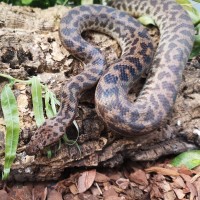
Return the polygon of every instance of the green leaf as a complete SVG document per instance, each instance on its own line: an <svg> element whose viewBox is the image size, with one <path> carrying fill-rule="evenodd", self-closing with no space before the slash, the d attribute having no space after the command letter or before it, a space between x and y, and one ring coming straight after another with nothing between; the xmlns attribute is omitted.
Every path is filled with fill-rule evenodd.
<svg viewBox="0 0 200 200"><path fill-rule="evenodd" d="M196 27L195 25L195 29L197 33L197 35L200 35L200 25L199 23Z"/></svg>
<svg viewBox="0 0 200 200"><path fill-rule="evenodd" d="M49 90L51 105L54 116L57 114L56 105L60 105L60 103L57 99L54 93L50 91Z"/></svg>
<svg viewBox="0 0 200 200"><path fill-rule="evenodd" d="M75 145L77 148L79 152L79 153L81 157L81 151L80 147L77 142L77 140L79 136L77 136L76 140L71 140L67 137L66 133L65 136L64 134L62 138L67 145L72 146L70 145Z"/></svg>
<svg viewBox="0 0 200 200"><path fill-rule="evenodd" d="M199 11L193 10L195 11L191 11L187 10L187 11L189 15L192 20L193 24L196 25L200 22L200 16L198 12Z"/></svg>
<svg viewBox="0 0 200 200"><path fill-rule="evenodd" d="M192 58L198 55L200 55L200 35L195 35L195 39L193 48L191 53L190 58Z"/></svg>
<svg viewBox="0 0 200 200"><path fill-rule="evenodd" d="M190 169L192 169L197 166L200 165L200 150L190 150L192 151L185 152L179 155L173 159L171 163L172 165L177 167L178 166L185 166L189 168Z"/></svg>
<svg viewBox="0 0 200 200"><path fill-rule="evenodd" d="M19 116L17 107L17 103L14 95L9 85L8 84L4 86L4 87L1 94L1 104L5 121L6 127L6 132L5 151L5 160L3 174L3 180L5 180L7 179L10 172L10 169L13 162L15 158L16 154L17 147L19 138L20 129L19 122Z"/></svg>
<svg viewBox="0 0 200 200"><path fill-rule="evenodd" d="M192 11L193 10L193 6L191 2L188 0L176 0L176 2L182 6L186 11Z"/></svg>
<svg viewBox="0 0 200 200"><path fill-rule="evenodd" d="M200 0L192 0L199 3L200 3Z"/></svg>
<svg viewBox="0 0 200 200"><path fill-rule="evenodd" d="M42 95L42 91L41 84L38 78L37 77L33 77L31 80L31 90L33 106L33 110L37 126L39 127L40 126L43 124L45 120L44 115L43 108Z"/></svg>
<svg viewBox="0 0 200 200"><path fill-rule="evenodd" d="M67 4L68 0L56 0L56 4L59 5L63 5L63 6Z"/></svg>
<svg viewBox="0 0 200 200"><path fill-rule="evenodd" d="M63 139L66 144L67 142L67 145L74 145L76 142L76 140L70 140L67 135L68 134L64 134L62 138Z"/></svg>
<svg viewBox="0 0 200 200"><path fill-rule="evenodd" d="M77 131L77 138L74 140L72 140L68 139L68 136L66 134L62 137L65 143L67 143L69 145L74 145L76 142L77 144L77 142L79 135L80 134L78 125L76 121L74 119L73 123Z"/></svg>
<svg viewBox="0 0 200 200"><path fill-rule="evenodd" d="M9 80L10 83L14 83L15 82L15 78L12 77L12 76L5 74L0 73L0 76L5 78Z"/></svg>
<svg viewBox="0 0 200 200"><path fill-rule="evenodd" d="M57 114L56 105L60 105L60 103L57 99L54 93L52 92L45 86L45 107L46 113L48 118L51 118Z"/></svg>
<svg viewBox="0 0 200 200"><path fill-rule="evenodd" d="M146 26L149 25L156 25L154 21L151 17L147 15L144 15L138 18L139 22Z"/></svg>
<svg viewBox="0 0 200 200"><path fill-rule="evenodd" d="M46 114L48 118L52 118L54 115L52 108L49 102L50 100L50 96L48 91L46 91L45 96L45 106Z"/></svg>
<svg viewBox="0 0 200 200"><path fill-rule="evenodd" d="M48 159L52 158L52 152L49 148L49 150L47 150L47 158L50 158Z"/></svg>
<svg viewBox="0 0 200 200"><path fill-rule="evenodd" d="M183 6L183 7L188 13L192 20L193 24L197 25L200 21L200 15L198 11L192 4L189 0L176 0L176 2Z"/></svg>
<svg viewBox="0 0 200 200"><path fill-rule="evenodd" d="M22 4L29 5L31 3L32 3L33 0L21 0Z"/></svg>
<svg viewBox="0 0 200 200"><path fill-rule="evenodd" d="M84 5L93 4L93 0L81 0L81 5Z"/></svg>

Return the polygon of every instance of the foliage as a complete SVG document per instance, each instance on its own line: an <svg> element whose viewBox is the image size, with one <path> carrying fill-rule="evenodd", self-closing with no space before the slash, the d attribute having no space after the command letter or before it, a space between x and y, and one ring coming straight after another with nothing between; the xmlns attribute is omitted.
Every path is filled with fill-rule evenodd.
<svg viewBox="0 0 200 200"><path fill-rule="evenodd" d="M177 167L178 166L185 166L189 168L190 169L192 169L197 166L200 165L200 150L193 150L186 152L182 153L173 159L171 163L172 165Z"/></svg>
<svg viewBox="0 0 200 200"><path fill-rule="evenodd" d="M6 133L5 152L5 161L4 168L3 172L2 177L3 180L7 179L10 172L10 168L13 162L16 155L16 153L18 142L20 130L19 121L19 116L17 107L17 103L14 95L10 86L13 84L8 85L8 84L4 86L4 87L1 94L1 104L6 125Z"/></svg>
<svg viewBox="0 0 200 200"><path fill-rule="evenodd" d="M6 3L14 5L27 6L35 7L46 8L56 5L67 5L74 6L84 4L101 3L101 0L0 0Z"/></svg>
<svg viewBox="0 0 200 200"><path fill-rule="evenodd" d="M43 124L45 120L44 115L43 109L42 94L42 89L39 79L37 77L33 77L31 80L31 90L33 106L33 110L35 118L36 123L38 127Z"/></svg>
<svg viewBox="0 0 200 200"><path fill-rule="evenodd" d="M183 6L183 7L188 13L192 20L195 27L196 32L194 45L190 58L191 58L200 54L200 12L195 8L195 4L198 4L194 2L196 2L200 3L200 0L194 0L193 3L193 4L188 0L176 0L177 2Z"/></svg>
<svg viewBox="0 0 200 200"><path fill-rule="evenodd" d="M3 112L6 128L5 154L5 160L3 173L2 177L3 181L7 179L10 172L11 166L15 158L17 149L20 131L19 113L18 112L17 102L12 90L12 86L16 83L20 83L27 84L31 86L31 92L33 108L33 111L36 123L38 127L44 123L45 119L45 113L48 118L55 116L57 112L56 106L61 104L56 98L54 93L50 91L47 87L41 84L37 77L32 77L30 80L24 81L14 78L8 75L0 74L0 76L8 79L9 83L5 85L1 93L1 101L0 101ZM79 151L81 151L77 143L77 139L75 141L68 139L67 134L62 139L69 145L76 145ZM78 138L79 134L79 130L77 125L74 120L74 124L77 130L78 134L77 138ZM49 158L51 156L51 152L50 149L47 153ZM45 101L43 106L43 92ZM42 110L44 106L46 113Z"/></svg>

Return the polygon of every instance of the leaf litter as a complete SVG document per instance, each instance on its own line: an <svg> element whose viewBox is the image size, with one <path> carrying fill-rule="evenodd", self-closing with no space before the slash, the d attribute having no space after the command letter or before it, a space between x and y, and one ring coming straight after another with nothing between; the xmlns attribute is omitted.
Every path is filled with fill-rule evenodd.
<svg viewBox="0 0 200 200"><path fill-rule="evenodd" d="M108 200L129 200L134 199L138 200L147 199L154 200L158 199L171 200L200 200L200 166L192 170L183 166L177 167L173 167L171 164L167 163L162 164L158 163L151 166L149 162L141 163L134 163L130 161L120 169L97 169L79 170L75 173L73 173L68 177L55 183L53 182L15 184L14 186L10 185L2 185L0 192L0 200L6 199L25 200L32 199L51 200L55 199L56 200L80 200L84 199L91 200L97 200L101 199Z"/></svg>

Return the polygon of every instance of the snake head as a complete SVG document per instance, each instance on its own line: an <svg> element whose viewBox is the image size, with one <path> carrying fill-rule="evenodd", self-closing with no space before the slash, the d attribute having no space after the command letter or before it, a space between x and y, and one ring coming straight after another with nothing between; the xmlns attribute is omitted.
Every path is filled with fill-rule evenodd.
<svg viewBox="0 0 200 200"><path fill-rule="evenodd" d="M42 151L45 147L55 144L64 133L64 128L62 127L57 127L52 125L55 124L52 120L46 120L46 121L43 125L38 128L36 132L32 137L30 141L27 145L25 150L28 155L35 155L38 151Z"/></svg>

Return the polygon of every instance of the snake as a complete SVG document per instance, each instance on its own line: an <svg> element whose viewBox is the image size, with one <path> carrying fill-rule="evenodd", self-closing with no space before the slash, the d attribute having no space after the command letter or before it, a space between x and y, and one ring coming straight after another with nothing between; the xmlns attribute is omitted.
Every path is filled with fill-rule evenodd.
<svg viewBox="0 0 200 200"><path fill-rule="evenodd" d="M133 137L150 133L161 126L166 120L173 108L182 78L183 71L189 58L192 48L194 40L194 27L190 18L183 8L173 0L113 0L107 6L99 5L84 5L75 7L67 12L61 19L59 33L61 41L64 46L71 54L80 59L85 63L84 70L79 74L70 78L64 85L61 92L61 104L58 112L56 116L45 121L35 132L26 147L26 154L33 155L42 150L46 147L54 144L65 134L67 129L72 123L75 117L77 110L78 102L82 93L89 88L96 86L95 95L95 108L98 115L106 124L109 128L125 137ZM105 57L102 52L84 39L81 33L87 30L93 30L101 32L110 36L118 42L122 51L121 56L115 60L108 66ZM146 14L153 19L160 32L160 40L157 49L154 50L152 41L148 34L146 29L135 19ZM134 102L129 100L128 95L130 90L145 71L148 70L147 81Z"/></svg>

